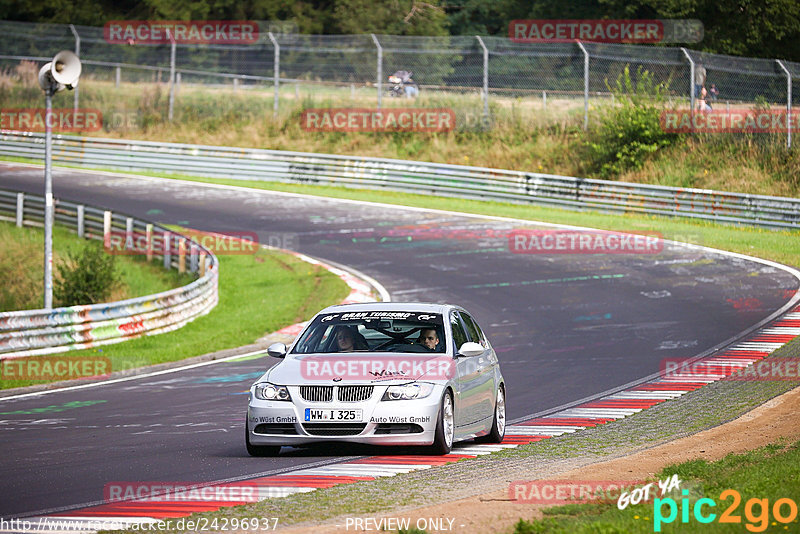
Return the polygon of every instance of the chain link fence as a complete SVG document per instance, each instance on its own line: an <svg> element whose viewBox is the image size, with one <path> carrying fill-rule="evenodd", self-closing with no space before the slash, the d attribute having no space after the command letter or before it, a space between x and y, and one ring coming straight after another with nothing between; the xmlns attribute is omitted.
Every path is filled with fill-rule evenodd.
<svg viewBox="0 0 800 534"><path fill-rule="evenodd" d="M12 69L22 60L47 61L61 49L79 51L86 76L115 83L169 82L170 112L180 84L225 85L237 88L259 88L274 91L275 112L304 95L320 95L347 96L350 102L379 107L388 105L388 76L398 70L410 70L428 104L448 103L462 120L465 113L491 119L493 106L526 106L534 114L558 109L582 118L585 129L596 104L614 101L616 82L627 68L634 88L645 72L654 85L660 87L669 106L696 109L700 86L718 89L706 99L714 109L759 106L792 111L800 98L800 63L710 54L676 47L596 43L521 43L499 37L459 36L427 37L376 35L317 35L260 33L256 43L239 45L144 44L110 44L104 39L103 28L93 27L0 21L0 69ZM414 105L411 100L401 99L403 106ZM791 132L787 133L787 144L791 145Z"/></svg>

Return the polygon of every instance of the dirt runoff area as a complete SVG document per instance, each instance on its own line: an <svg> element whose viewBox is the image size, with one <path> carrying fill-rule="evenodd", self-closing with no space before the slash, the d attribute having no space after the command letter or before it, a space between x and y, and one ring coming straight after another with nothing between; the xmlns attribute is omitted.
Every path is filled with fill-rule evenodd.
<svg viewBox="0 0 800 534"><path fill-rule="evenodd" d="M652 477L666 466L694 459L718 460L730 453L740 453L774 443L782 439L792 442L800 440L800 386L772 400L726 424L686 437L625 456L593 464L559 474L557 480L588 481L635 481ZM519 503L511 499L508 491L499 491L425 507L368 517L351 518L348 523L342 518L318 525L286 529L281 532L296 534L362 532L388 531L394 532L401 528L423 527L428 533L441 532L452 532L460 534L511 533L518 519L541 519L544 505Z"/></svg>

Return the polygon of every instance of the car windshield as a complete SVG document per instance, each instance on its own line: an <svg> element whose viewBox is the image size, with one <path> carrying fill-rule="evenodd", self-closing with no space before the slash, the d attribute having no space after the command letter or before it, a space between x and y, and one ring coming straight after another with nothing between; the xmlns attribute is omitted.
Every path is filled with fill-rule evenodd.
<svg viewBox="0 0 800 534"><path fill-rule="evenodd" d="M442 314L398 311L369 311L364 312L330 313L317 316L295 345L292 353L299 354L342 352L417 352L422 353L445 352L446 343Z"/></svg>

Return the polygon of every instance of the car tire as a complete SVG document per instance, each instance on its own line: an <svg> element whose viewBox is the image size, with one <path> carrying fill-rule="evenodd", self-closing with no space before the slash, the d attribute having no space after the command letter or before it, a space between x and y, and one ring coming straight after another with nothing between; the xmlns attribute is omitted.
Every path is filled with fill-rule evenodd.
<svg viewBox="0 0 800 534"><path fill-rule="evenodd" d="M499 386L497 392L493 421L489 434L476 438L475 441L479 443L501 443L504 438L506 426L505 399L504 391L502 386Z"/></svg>
<svg viewBox="0 0 800 534"><path fill-rule="evenodd" d="M281 446L274 446L252 445L249 438L249 429L247 421L245 425L246 445L247 451L251 456L258 457L264 457L277 456L280 450Z"/></svg>
<svg viewBox="0 0 800 534"><path fill-rule="evenodd" d="M446 391L442 398L434 437L434 441L430 448L432 453L438 455L444 455L450 453L452 449L454 433L454 417L453 398L450 391Z"/></svg>

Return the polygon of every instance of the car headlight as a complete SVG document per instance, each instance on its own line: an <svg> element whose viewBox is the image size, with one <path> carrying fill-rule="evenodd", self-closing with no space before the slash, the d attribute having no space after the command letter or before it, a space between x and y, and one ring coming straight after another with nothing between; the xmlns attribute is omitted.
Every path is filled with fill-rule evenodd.
<svg viewBox="0 0 800 534"><path fill-rule="evenodd" d="M382 398L383 401L398 400L407 400L424 398L430 395L434 389L434 385L429 383L410 383L410 384L391 386L388 387Z"/></svg>
<svg viewBox="0 0 800 534"><path fill-rule="evenodd" d="M255 395L257 399L272 401L292 401L287 387L276 385L269 383L260 383L255 385Z"/></svg>

